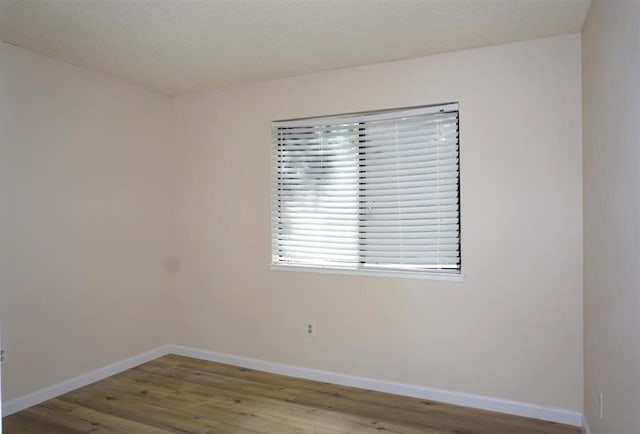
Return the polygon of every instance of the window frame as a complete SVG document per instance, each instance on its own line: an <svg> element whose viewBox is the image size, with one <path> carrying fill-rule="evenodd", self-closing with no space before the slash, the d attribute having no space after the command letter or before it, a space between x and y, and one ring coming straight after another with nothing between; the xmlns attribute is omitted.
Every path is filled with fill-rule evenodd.
<svg viewBox="0 0 640 434"><path fill-rule="evenodd" d="M432 280L441 281L464 281L464 271L462 257L462 190L461 185L462 167L460 131L460 115L459 102L405 107L322 116L315 116L303 118L276 120L271 122L271 156L270 160L271 168L271 220L270 267L271 271L290 271L326 274L370 276ZM273 257L274 243L274 219L275 213L274 198L276 194L273 188L278 175L273 163L274 154L273 144L276 139L276 125L285 126L305 125L310 121L318 119L324 123L337 122L347 122L352 118L367 116L367 121L381 119L395 113L414 112L420 114L434 114L444 112L448 110L457 110L458 122L458 165L457 188L458 210L458 248L460 267L455 270L404 270L397 268L387 270L381 269L352 268L347 266L298 264L290 263L274 263Z"/></svg>

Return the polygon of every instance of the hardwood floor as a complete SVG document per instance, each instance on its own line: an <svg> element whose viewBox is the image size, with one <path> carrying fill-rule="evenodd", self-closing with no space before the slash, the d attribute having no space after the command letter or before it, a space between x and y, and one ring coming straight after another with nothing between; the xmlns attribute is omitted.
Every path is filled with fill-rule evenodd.
<svg viewBox="0 0 640 434"><path fill-rule="evenodd" d="M260 433L279 434L302 433L327 434L343 433L464 434L571 434L582 433L578 428L547 422L341 386L298 379L178 356L169 355L4 418L4 434L23 433L56 434L97 433Z"/></svg>

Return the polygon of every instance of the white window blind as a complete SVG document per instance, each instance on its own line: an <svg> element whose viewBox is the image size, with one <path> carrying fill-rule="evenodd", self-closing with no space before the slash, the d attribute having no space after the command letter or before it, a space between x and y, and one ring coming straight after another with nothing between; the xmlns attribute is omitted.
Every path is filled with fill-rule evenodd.
<svg viewBox="0 0 640 434"><path fill-rule="evenodd" d="M460 273L459 116L457 103L444 105L298 120L273 122L272 174L272 264L277 265L355 270Z"/></svg>

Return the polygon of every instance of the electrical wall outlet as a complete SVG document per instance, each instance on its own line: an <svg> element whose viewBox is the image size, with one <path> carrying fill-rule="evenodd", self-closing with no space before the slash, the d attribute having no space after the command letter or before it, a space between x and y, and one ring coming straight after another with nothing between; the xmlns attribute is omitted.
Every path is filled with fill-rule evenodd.
<svg viewBox="0 0 640 434"><path fill-rule="evenodd" d="M603 390L599 390L598 395L598 400L599 418L602 419L603 419L604 415L604 395L602 391Z"/></svg>
<svg viewBox="0 0 640 434"><path fill-rule="evenodd" d="M315 336L315 322L312 320L307 320L305 323L305 332L306 336L313 337Z"/></svg>

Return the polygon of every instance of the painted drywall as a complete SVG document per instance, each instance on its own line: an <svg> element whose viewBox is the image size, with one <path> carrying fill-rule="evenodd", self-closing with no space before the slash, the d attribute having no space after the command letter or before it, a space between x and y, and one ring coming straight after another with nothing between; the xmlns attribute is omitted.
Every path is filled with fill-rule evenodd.
<svg viewBox="0 0 640 434"><path fill-rule="evenodd" d="M579 34L541 40L459 52L399 62L340 70L234 87L176 99L173 106L180 138L177 177L178 232L175 250L181 265L173 301L178 321L172 343L327 371L508 399L582 411L582 271L581 62ZM275 271L270 270L270 126L272 120L437 103L459 101L461 141L462 249L465 282L452 282ZM304 324L308 318L316 321L316 338L305 337Z"/></svg>
<svg viewBox="0 0 640 434"><path fill-rule="evenodd" d="M7 401L167 343L169 310L168 279L165 264L169 249L171 161L167 128L169 100L139 88L4 44L0 44L0 119L2 143L0 159L0 232L0 319L2 323L2 343L7 356L2 368L3 399Z"/></svg>
<svg viewBox="0 0 640 434"><path fill-rule="evenodd" d="M0 103L0 210L4 209L4 199L8 190L3 173L5 170L5 166L3 162L7 147L7 139L6 128L7 118L6 113L8 105ZM7 95L5 65L6 61L0 47L0 101L7 101ZM5 234L3 213L0 211L0 240L3 240ZM9 257L5 249L0 248L0 264L4 264ZM0 404L3 402L2 393L2 367L0 364ZM0 348L2 348L2 319L0 315ZM2 415L3 417L2 405L0 405L0 433L2 433ZM0 291L2 291L2 279L0 276ZM1 273L3 268L0 268Z"/></svg>
<svg viewBox="0 0 640 434"><path fill-rule="evenodd" d="M582 289L580 37L574 35L304 76L225 89L174 100L7 45L0 45L0 98L12 104L1 104L0 213L0 317L8 362L3 367L4 400L13 399L168 342L310 368L580 411L582 404ZM270 271L270 120L442 102L461 102L464 283ZM303 327L306 319L316 320L317 337L305 338Z"/></svg>
<svg viewBox="0 0 640 434"><path fill-rule="evenodd" d="M585 385L584 410L593 434L638 434L640 430L640 178L640 1L605 1L595 0L584 27L582 38L583 56L584 226L584 359ZM600 420L598 398L600 391L604 394L604 417Z"/></svg>

